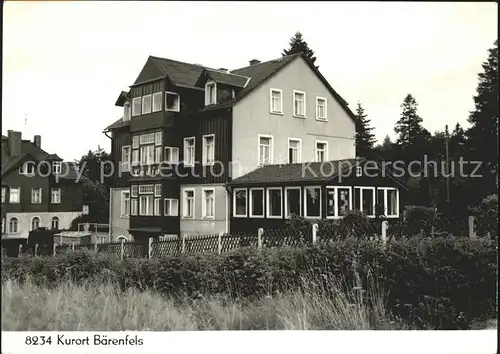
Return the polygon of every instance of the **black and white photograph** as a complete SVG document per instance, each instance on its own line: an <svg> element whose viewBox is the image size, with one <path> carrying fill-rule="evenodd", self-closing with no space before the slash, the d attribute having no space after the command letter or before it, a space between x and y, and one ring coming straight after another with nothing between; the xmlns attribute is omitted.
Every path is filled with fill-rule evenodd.
<svg viewBox="0 0 500 354"><path fill-rule="evenodd" d="M423 333L398 350L406 353L428 343L427 352L462 352L489 353L497 352L498 192L498 4L493 2L315 2L46 1L7 1L3 2L2 100L2 239L2 337L8 336L1 353L57 353L80 348L89 352L166 352L170 342L147 337L159 332L214 331L243 336L262 331L311 333L322 330L326 344L354 330L352 345L366 344L366 350L388 353L381 344L370 344L362 333L380 338L389 331L394 339L409 333ZM425 336L437 332L479 336L462 342L447 339L451 347L430 346ZM291 351L283 338L275 347L255 347L254 351ZM214 339L214 349L235 352L231 348ZM204 351L202 341L193 336L189 343ZM190 352L196 350L178 346L168 350Z"/></svg>

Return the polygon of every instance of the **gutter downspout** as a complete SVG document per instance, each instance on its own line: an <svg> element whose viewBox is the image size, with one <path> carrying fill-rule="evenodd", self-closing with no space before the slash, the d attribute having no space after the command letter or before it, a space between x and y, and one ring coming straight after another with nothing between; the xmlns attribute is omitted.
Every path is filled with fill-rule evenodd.
<svg viewBox="0 0 500 354"><path fill-rule="evenodd" d="M231 190L232 190L230 186L226 185L225 187L226 191L226 196L225 200L226 208L226 216L225 227L226 233L229 233L229 221L231 213L230 210L230 204Z"/></svg>
<svg viewBox="0 0 500 354"><path fill-rule="evenodd" d="M108 242L111 243L112 239L112 218L113 194L113 188L110 187L109 196L109 221L108 238ZM107 133L110 131L103 131L104 135L110 139L111 140L112 140L112 136L111 138Z"/></svg>

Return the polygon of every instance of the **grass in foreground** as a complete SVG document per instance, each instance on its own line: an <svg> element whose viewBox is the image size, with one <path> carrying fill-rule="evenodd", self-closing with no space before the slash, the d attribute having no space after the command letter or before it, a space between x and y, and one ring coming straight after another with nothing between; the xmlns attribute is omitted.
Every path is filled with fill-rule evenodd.
<svg viewBox="0 0 500 354"><path fill-rule="evenodd" d="M409 329L399 321L391 321L383 306L383 297L379 296L373 305L361 305L348 299L353 299L353 295L337 291L331 297L332 289L324 289L315 285L307 286L304 291L268 296L249 302L241 302L221 297L200 298L196 300L188 299L179 301L161 296L151 291L140 292L130 289L124 293L111 284L90 283L84 286L78 286L68 282L52 289L27 282L21 285L11 281L5 281L2 285L2 330L70 331L75 330L89 331L106 330L150 330L154 331L187 330L300 330Z"/></svg>

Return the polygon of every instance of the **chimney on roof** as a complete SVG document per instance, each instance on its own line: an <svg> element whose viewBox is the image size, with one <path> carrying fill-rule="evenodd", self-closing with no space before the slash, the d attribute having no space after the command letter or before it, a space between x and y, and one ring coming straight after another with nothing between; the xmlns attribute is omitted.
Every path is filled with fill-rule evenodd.
<svg viewBox="0 0 500 354"><path fill-rule="evenodd" d="M251 66L254 65L261 63L260 60L255 59L251 59L253 60L249 60L251 61L249 62Z"/></svg>
<svg viewBox="0 0 500 354"><path fill-rule="evenodd" d="M9 150L10 156L17 156L21 154L22 134L23 133L11 130L8 130L8 134Z"/></svg>
<svg viewBox="0 0 500 354"><path fill-rule="evenodd" d="M34 144L36 147L41 148L41 136L39 135L35 135L33 140Z"/></svg>

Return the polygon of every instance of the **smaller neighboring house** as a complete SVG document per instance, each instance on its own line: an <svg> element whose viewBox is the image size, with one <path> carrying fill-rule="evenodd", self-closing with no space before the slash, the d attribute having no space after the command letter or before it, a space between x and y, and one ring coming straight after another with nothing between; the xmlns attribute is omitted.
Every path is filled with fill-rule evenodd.
<svg viewBox="0 0 500 354"><path fill-rule="evenodd" d="M388 169L383 167L378 163L368 165L366 160L359 158L330 161L305 163L265 165L228 183L227 188L231 197L230 232L257 232L258 228L270 229L283 228L292 215L313 219L335 219L342 218L348 210L358 210L370 217L382 215L388 218L399 218L402 204L401 199L409 189Z"/></svg>
<svg viewBox="0 0 500 354"><path fill-rule="evenodd" d="M2 239L19 238L27 239L30 231L41 228L60 230L69 228L73 219L82 214L83 204L83 182L87 179L79 174L77 168L73 162L65 162L55 154L49 154L41 148L41 135L35 135L33 141L23 140L21 132L9 130L7 136L2 136L2 186Z"/></svg>

